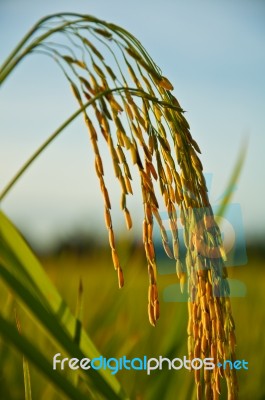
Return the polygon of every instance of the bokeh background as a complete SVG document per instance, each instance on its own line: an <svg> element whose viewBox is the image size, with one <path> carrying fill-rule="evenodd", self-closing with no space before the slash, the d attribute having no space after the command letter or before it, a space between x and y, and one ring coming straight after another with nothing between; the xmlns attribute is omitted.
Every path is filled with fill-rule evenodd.
<svg viewBox="0 0 265 400"><path fill-rule="evenodd" d="M265 126L265 53L264 49L265 29L265 4L263 0L223 0L179 1L135 0L131 2L98 0L94 2L87 0L65 1L0 0L0 60L3 61L21 38L37 20L45 15L62 11L71 11L90 14L123 26L139 39L174 86L174 93L185 110L192 134L201 147L203 167L209 178L209 190L211 202L217 208L224 195L228 181L243 143L247 143L247 153L240 177L235 188L232 202L240 212L236 219L239 224L235 231L242 239L240 244L247 247L248 262L244 255L242 263L229 269L230 276L241 281L246 289L243 297L232 298L237 329L239 358L249 360L250 370L240 372L241 399L265 399L263 366L265 359L265 349L262 328L265 322L263 285L265 252L264 173ZM110 356L127 354L133 357L144 354L151 356L185 354L186 303L163 302L161 320L156 330L149 327L145 310L147 282L142 253L137 244L141 228L141 200L137 193L130 199L129 207L135 221L133 231L125 235L123 218L120 214L118 184L110 184L115 225L124 259L125 277L128 283L122 294L117 292L115 275L112 269L109 251L104 246L107 242L107 234L104 229L103 204L93 165L93 158L86 129L80 117L37 160L11 191L0 206L21 230L34 249L41 254L45 268L70 306L74 309L80 276L84 282L86 309L84 323L101 352ZM2 189L32 152L78 107L62 74L52 61L40 55L31 55L19 65L0 89L0 184ZM133 399L173 398L190 399L193 391L192 379L184 374L177 376L164 372L152 379L139 375L118 375ZM15 367L17 357L13 353L7 356L10 374L4 375L3 398L20 399L24 381ZM39 375L33 371L33 388L36 398L57 398L50 388L46 388ZM178 284L172 272L160 276L161 294L171 284ZM40 334L40 344L46 343Z"/></svg>

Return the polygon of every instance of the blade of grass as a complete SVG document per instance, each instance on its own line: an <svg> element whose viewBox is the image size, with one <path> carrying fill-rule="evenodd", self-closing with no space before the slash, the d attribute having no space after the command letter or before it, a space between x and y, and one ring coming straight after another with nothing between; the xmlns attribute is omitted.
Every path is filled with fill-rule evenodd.
<svg viewBox="0 0 265 400"><path fill-rule="evenodd" d="M100 355L92 341L81 326L80 339L79 347L74 340L76 331L77 321L49 279L31 250L15 228L4 214L0 211L0 222L2 237L1 245L2 249L7 249L6 251L2 251L4 264L1 269L1 274L9 286L13 287L14 292L23 299L27 306L35 316L51 334L55 340L59 341L60 345L64 347L66 351L74 357L87 357L91 359L99 357ZM104 392L108 399L123 399L127 398L122 389L117 379L106 370L93 370L90 374L95 384L100 392ZM13 273L15 268L19 273L23 272L25 276L29 276L35 287L35 293L33 293L23 281L18 279L16 274ZM7 256L11 253L14 255L11 259ZM43 299L41 303L39 299Z"/></svg>
<svg viewBox="0 0 265 400"><path fill-rule="evenodd" d="M23 374L24 378L25 396L25 400L32 400L31 387L30 375L29 366L27 359L23 356Z"/></svg>
<svg viewBox="0 0 265 400"><path fill-rule="evenodd" d="M30 375L28 362L26 358L23 353L23 372L24 384L25 396L25 400L32 400L31 389ZM16 309L15 310L15 317L17 329L19 334L21 335L21 326L20 322Z"/></svg>
<svg viewBox="0 0 265 400"><path fill-rule="evenodd" d="M76 310L75 314L77 322L74 340L79 347L81 332L82 325L83 305L83 288L82 279L80 279L78 290L76 306ZM74 385L77 386L79 381L79 375L72 373L73 381Z"/></svg>
<svg viewBox="0 0 265 400"><path fill-rule="evenodd" d="M230 175L230 178L226 188L225 195L222 200L220 205L216 213L217 216L223 216L231 200L233 193L235 189L235 186L239 178L246 156L247 148L247 144L245 143L244 142L239 153L236 163L232 172Z"/></svg>
<svg viewBox="0 0 265 400"><path fill-rule="evenodd" d="M88 396L86 396L77 389L62 375L57 371L52 369L52 365L34 345L27 339L23 336L19 334L16 328L8 321L0 315L0 332L3 337L8 341L14 345L19 351L26 355L28 359L32 361L47 378L52 382L64 393L72 400L88 400Z"/></svg>
<svg viewBox="0 0 265 400"><path fill-rule="evenodd" d="M52 314L44 308L40 302L28 291L26 287L22 284L6 269L4 265L0 263L0 275L5 282L22 301L58 343L67 353L73 357L76 357L80 359L87 357L79 348L79 347L65 331L57 321L57 316ZM101 374L94 370L84 371L88 378L92 380L93 384L101 393L105 395L107 399L121 399L120 395L114 392L105 381Z"/></svg>
<svg viewBox="0 0 265 400"><path fill-rule="evenodd" d="M80 279L78 290L77 300L76 305L76 316L77 322L79 322L81 323L76 326L75 338L75 342L79 345L80 341L81 329L82 324L83 308L83 288L82 279Z"/></svg>

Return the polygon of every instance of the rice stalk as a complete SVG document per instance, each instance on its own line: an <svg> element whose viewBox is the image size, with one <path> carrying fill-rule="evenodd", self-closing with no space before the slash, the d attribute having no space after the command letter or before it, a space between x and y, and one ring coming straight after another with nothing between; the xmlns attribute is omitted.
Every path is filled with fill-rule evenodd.
<svg viewBox="0 0 265 400"><path fill-rule="evenodd" d="M133 221L126 202L127 196L133 194L131 183L132 177L130 168L137 168L140 177L144 216L143 225L143 241L149 278L148 301L148 312L150 323L156 325L159 315L159 293L157 285L157 266L153 235L154 217L158 223L163 246L167 255L176 260L176 272L183 292L187 284L189 297L188 308L189 318L187 331L188 335L188 352L190 359L212 357L216 363L235 358L235 329L229 297L229 288L224 267L225 257L220 231L215 221L208 197L202 164L199 158L200 148L191 135L189 125L184 116L184 112L174 95L172 83L164 76L138 40L122 28L90 16L68 13L51 15L41 20L21 42L4 64L0 73L0 84L28 53L42 52L55 60L65 75L81 109L71 117L70 123L82 111L94 154L95 168L103 198L105 220L114 267L117 272L119 288L124 284L122 265L117 252L111 212L111 200L104 178L104 165L98 143L98 134L101 133L112 159L114 174L121 187L121 209L124 215L127 228L131 229ZM194 370L197 398L214 399L218 399L220 394L220 378L224 377L227 383L228 399L238 399L238 386L234 371L220 369L202 372ZM158 185L169 219L172 241L171 245L159 213L159 202L156 194ZM2 194L1 199L36 157L70 122L65 122L20 171ZM184 228L184 241L186 248L185 267L180 260L178 230L180 222ZM62 33L63 41L59 41L58 32ZM132 166L127 162L131 158Z"/></svg>
<svg viewBox="0 0 265 400"><path fill-rule="evenodd" d="M25 396L25 400L32 400L31 380L30 377L30 371L28 362L26 358L23 353L23 372L24 384ZM21 325L16 309L15 310L15 318L17 330L20 335L21 335Z"/></svg>

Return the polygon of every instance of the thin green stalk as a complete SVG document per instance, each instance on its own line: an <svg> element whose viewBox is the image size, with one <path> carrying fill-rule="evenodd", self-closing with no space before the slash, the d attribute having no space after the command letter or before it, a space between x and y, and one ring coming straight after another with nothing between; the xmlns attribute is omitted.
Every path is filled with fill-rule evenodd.
<svg viewBox="0 0 265 400"><path fill-rule="evenodd" d="M25 56L31 52L34 47L38 46L41 42L54 33L64 29L67 26L74 24L78 22L88 21L97 23L102 22L96 18L91 16L74 13L56 13L43 18L38 21L22 39L8 57L5 61L0 68L0 84L2 83L17 65ZM28 47L20 54L19 53L20 51L27 42L41 26L44 23L50 19L63 16L65 17L69 16L79 18L79 19L72 21L67 21L60 25L55 28L48 30L47 32L40 36Z"/></svg>
<svg viewBox="0 0 265 400"><path fill-rule="evenodd" d="M30 360L32 362L39 368L41 372L63 392L69 398L73 400L86 400L91 399L91 397L82 393L76 388L73 385L73 384L57 371L52 369L52 365L40 351L25 337L19 334L16 329L9 321L5 319L0 315L0 331L1 335L8 341L12 343L16 348L24 354L25 353Z"/></svg>
<svg viewBox="0 0 265 400"><path fill-rule="evenodd" d="M13 186L28 168L32 163L43 151L69 124L73 121L89 106L99 99L111 93L118 92L124 92L128 91L133 93L137 95L141 94L142 97L146 97L150 100L154 102L160 103L158 99L149 95L149 94L143 91L133 88L120 87L116 88L110 89L103 91L90 100L81 107L74 113L58 128L55 131L33 154L21 168L11 180L3 190L0 196L0 200L1 202ZM174 107L170 104L168 104L168 107ZM163 103L164 107L165 105L164 101Z"/></svg>
<svg viewBox="0 0 265 400"><path fill-rule="evenodd" d="M133 39L137 46L145 55L155 68L157 68L153 62L140 44L138 40L131 35L125 30L113 24L110 24L106 22L89 15L84 15L76 13L58 13L56 14L52 14L39 20L22 39L19 43L11 53L3 64L0 68L0 84L4 82L4 81L12 71L24 57L28 54L45 39L54 33L62 30L67 26L81 22L87 21L97 23L109 28L117 30L118 34L128 36ZM52 29L50 29L34 41L23 51L19 54L20 51L23 47L34 34L41 26L44 22L57 17L73 17L79 19L71 21L66 21L62 24Z"/></svg>
<svg viewBox="0 0 265 400"><path fill-rule="evenodd" d="M46 17L40 19L29 31L21 40L8 57L2 65L0 69L1 73L3 71L16 55L25 44L30 38L39 28L41 25L42 24L48 20L56 16L58 16L61 14L50 15Z"/></svg>
<svg viewBox="0 0 265 400"><path fill-rule="evenodd" d="M10 54L3 64L2 65L0 69L1 72L5 69L12 60L24 45L29 39L38 29L43 20L41 20L35 24L30 30L22 39Z"/></svg>
<svg viewBox="0 0 265 400"><path fill-rule="evenodd" d="M0 84L2 84L12 71L24 57L28 54L44 40L54 33L61 30L65 27L77 22L79 21L69 21L53 29L51 29L47 32L39 37L29 46L20 54L16 57L16 55L23 46L23 45L36 30L36 28L30 32L11 54L8 58L8 59L1 68L0 77Z"/></svg>
<svg viewBox="0 0 265 400"><path fill-rule="evenodd" d="M226 189L225 194L216 213L217 216L220 217L224 215L229 204L231 200L231 198L234 192L236 183L237 183L245 160L247 149L247 142L244 142L239 153L236 163L231 174L230 173L230 178L228 184L226 185Z"/></svg>
<svg viewBox="0 0 265 400"><path fill-rule="evenodd" d="M30 374L29 365L27 360L25 356L23 354L23 370L24 384L25 396L25 400L32 400L31 382L30 378Z"/></svg>

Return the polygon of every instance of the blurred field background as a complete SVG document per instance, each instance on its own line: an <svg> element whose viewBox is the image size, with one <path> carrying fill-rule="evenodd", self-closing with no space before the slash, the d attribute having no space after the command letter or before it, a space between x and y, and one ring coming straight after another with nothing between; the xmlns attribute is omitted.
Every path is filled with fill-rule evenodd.
<svg viewBox="0 0 265 400"><path fill-rule="evenodd" d="M163 302L163 291L169 285L178 284L176 274L159 275L159 285L161 304L161 316L156 327L150 326L147 315L147 296L148 280L143 250L140 244L132 244L126 241L119 242L121 257L124 261L125 287L120 291L117 286L116 275L113 269L109 249L104 247L75 239L59 247L55 253L42 255L41 260L47 273L74 314L76 312L80 280L83 286L82 307L82 320L85 328L103 356L117 358L125 355L129 358L146 356L153 357L161 356L170 358L181 357L187 354L186 343L187 306L186 302ZM247 287L247 296L239 298L232 298L232 303L238 343L237 358L246 360L249 364L249 371L239 370L240 400L261 400L265 398L264 378L265 346L263 329L265 322L264 266L265 256L264 247L251 245L248 249L248 263L244 266L229 268L229 277L241 280ZM149 377L144 371L119 371L116 376L131 399L140 400L159 399L172 400L176 399L187 400L195 398L193 377L187 370L171 371L165 369L161 371L153 371ZM1 340L0 355L0 398L11 400L20 400L24 398L24 387L22 363L22 356ZM1 283L1 291L0 300L4 314L14 321L16 311L21 324L22 331L40 348L45 350L47 357L51 359L54 354L60 351L59 343L51 343L46 333L33 323L28 315ZM43 399L57 400L66 398L44 379L30 363L32 399ZM226 399L225 389L221 399Z"/></svg>

